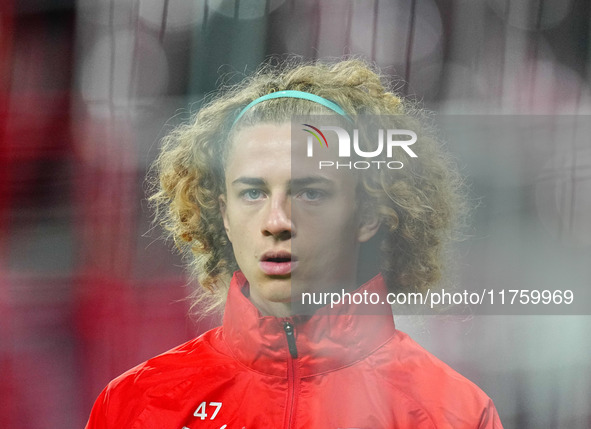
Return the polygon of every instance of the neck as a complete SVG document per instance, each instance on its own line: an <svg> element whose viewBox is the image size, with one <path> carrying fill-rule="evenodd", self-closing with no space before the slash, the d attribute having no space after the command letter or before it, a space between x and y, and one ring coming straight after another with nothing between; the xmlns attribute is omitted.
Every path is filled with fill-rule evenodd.
<svg viewBox="0 0 591 429"><path fill-rule="evenodd" d="M328 297L332 293L340 294L343 292L350 292L354 290L359 286L352 282L342 282L329 286L325 285L321 291L319 287L313 287L310 289L318 291L316 293L324 296L322 300L314 300L314 302L307 301L303 302L301 297L292 296L290 300L285 302L268 300L259 295L256 288L250 288L248 298L253 305L258 309L262 316L271 316L279 318L288 318L297 315L303 314L310 315L316 312L319 308L323 307L331 301ZM298 298L301 301L297 302ZM295 298L296 302L293 301Z"/></svg>
<svg viewBox="0 0 591 429"><path fill-rule="evenodd" d="M280 318L286 318L292 316L291 302L273 302L265 300L255 294L251 293L249 299L254 306L258 309L262 316L272 316Z"/></svg>

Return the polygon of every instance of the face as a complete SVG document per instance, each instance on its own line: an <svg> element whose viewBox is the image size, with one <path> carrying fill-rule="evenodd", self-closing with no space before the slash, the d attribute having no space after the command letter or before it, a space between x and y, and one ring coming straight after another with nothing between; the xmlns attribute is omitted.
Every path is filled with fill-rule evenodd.
<svg viewBox="0 0 591 429"><path fill-rule="evenodd" d="M250 299L264 315L289 316L292 292L321 291L336 285L340 288L351 289L355 284L359 244L373 236L379 226L374 218L360 215L356 195L357 179L352 173L341 170L318 170L308 163L302 150L302 158L292 159L292 139L290 123L284 124L261 124L240 130L234 138L225 169L226 193L220 197L220 205L227 234L232 244L237 263L250 285ZM306 135L301 135L302 145Z"/></svg>

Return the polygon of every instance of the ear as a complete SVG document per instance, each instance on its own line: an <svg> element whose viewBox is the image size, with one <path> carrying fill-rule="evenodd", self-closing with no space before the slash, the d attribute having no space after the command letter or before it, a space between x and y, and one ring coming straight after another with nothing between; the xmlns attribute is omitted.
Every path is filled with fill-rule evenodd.
<svg viewBox="0 0 591 429"><path fill-rule="evenodd" d="M368 203L363 205L360 215L359 224L357 238L360 243L369 241L377 232L381 224L376 208L372 205Z"/></svg>
<svg viewBox="0 0 591 429"><path fill-rule="evenodd" d="M232 242L231 234L230 230L228 217L227 215L227 211L226 196L222 193L218 198L220 210L222 217L226 233L230 242Z"/></svg>

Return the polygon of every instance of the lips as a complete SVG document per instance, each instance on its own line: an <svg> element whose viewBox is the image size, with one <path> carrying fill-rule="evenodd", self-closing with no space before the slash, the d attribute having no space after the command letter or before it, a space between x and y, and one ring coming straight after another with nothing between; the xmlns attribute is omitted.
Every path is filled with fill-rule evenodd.
<svg viewBox="0 0 591 429"><path fill-rule="evenodd" d="M264 253L259 263L260 268L265 274L273 276L282 276L290 274L297 264L297 260L290 252L284 251L272 251Z"/></svg>

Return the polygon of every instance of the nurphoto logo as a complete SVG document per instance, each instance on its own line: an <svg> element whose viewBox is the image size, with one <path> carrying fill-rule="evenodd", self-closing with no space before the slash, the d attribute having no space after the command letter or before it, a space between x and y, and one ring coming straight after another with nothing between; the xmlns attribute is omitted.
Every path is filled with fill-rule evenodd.
<svg viewBox="0 0 591 429"><path fill-rule="evenodd" d="M377 133L377 146L375 150L367 151L361 148L359 142L359 129L352 129L353 137L343 128L336 126L321 126L317 127L307 124L301 124L307 128L301 129L310 134L307 138L307 151L306 156L310 158L314 157L314 147L319 144L323 151L329 148L328 140L324 133L331 131L335 133L338 140L338 160L319 160L318 168L355 169L362 170L373 168L401 169L405 165L400 161L392 160L395 149L402 150L411 158L417 158L416 153L409 147L417 141L417 135L414 131L402 129L379 129ZM351 161L352 150L359 157L364 158L364 160ZM385 160L383 154L386 150Z"/></svg>

